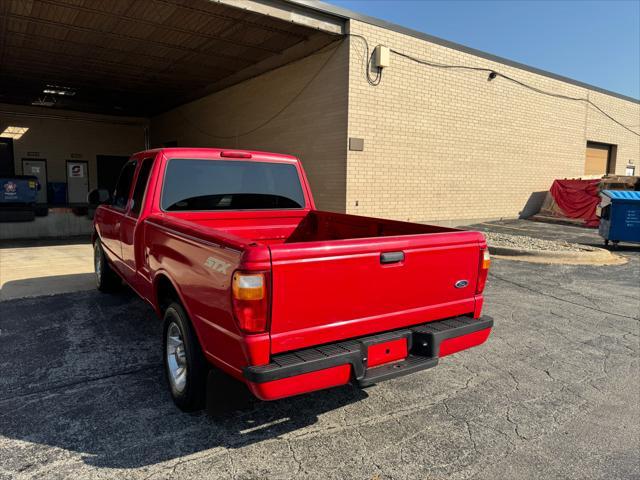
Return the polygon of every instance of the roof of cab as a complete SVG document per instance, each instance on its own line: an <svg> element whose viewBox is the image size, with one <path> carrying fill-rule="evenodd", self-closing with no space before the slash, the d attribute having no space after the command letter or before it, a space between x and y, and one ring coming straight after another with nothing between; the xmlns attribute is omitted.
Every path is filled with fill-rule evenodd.
<svg viewBox="0 0 640 480"><path fill-rule="evenodd" d="M198 158L198 159L210 157L213 159L225 158L234 159L244 159L248 161L255 160L263 161L266 160L277 161L298 162L297 158L291 155L253 150L232 149L224 148L207 148L185 147L168 147L148 150L137 153L133 156L138 157L153 154L162 153L168 158ZM247 157L242 157L242 155L250 155Z"/></svg>

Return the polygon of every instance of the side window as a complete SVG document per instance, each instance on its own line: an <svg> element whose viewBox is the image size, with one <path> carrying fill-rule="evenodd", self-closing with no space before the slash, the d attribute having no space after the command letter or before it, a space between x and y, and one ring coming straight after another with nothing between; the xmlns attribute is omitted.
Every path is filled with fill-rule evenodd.
<svg viewBox="0 0 640 480"><path fill-rule="evenodd" d="M113 206L120 209L125 209L127 204L128 197L136 167L136 162L127 162L122 169L115 189L113 202Z"/></svg>
<svg viewBox="0 0 640 480"><path fill-rule="evenodd" d="M141 210L151 170L153 163L153 158L148 158L143 161L138 174L133 194L133 202L131 208L131 216L137 217Z"/></svg>

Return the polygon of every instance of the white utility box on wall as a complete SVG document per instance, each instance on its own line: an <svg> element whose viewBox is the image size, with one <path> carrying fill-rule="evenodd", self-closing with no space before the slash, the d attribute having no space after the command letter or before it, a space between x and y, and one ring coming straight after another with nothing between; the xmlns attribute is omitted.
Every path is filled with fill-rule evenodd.
<svg viewBox="0 0 640 480"><path fill-rule="evenodd" d="M374 66L381 68L388 67L390 64L390 51L389 47L378 45L374 51Z"/></svg>

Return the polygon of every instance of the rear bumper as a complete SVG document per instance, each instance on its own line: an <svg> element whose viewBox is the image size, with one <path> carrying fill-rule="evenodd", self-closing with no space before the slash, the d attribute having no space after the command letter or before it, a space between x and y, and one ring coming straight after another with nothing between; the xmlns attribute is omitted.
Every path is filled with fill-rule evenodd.
<svg viewBox="0 0 640 480"><path fill-rule="evenodd" d="M265 400L271 400L345 384L352 380L362 387L436 366L439 358L483 343L488 337L493 324L493 319L485 316L478 319L463 316L431 322L403 329L276 355L268 365L246 367L243 373L249 387L256 396ZM375 366L368 366L368 356L371 346L383 344L393 345L399 341L406 340L407 356L402 359Z"/></svg>

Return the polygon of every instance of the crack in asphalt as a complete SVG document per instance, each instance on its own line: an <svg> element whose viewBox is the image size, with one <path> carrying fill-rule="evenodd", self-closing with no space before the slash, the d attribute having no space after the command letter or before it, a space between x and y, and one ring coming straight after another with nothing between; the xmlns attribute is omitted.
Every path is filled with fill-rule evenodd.
<svg viewBox="0 0 640 480"><path fill-rule="evenodd" d="M306 474L307 473L303 466L303 465L300 459L298 459L290 439L284 439L284 442L285 441L292 458L296 464L297 465L297 469L293 477L297 477L300 473L301 471Z"/></svg>
<svg viewBox="0 0 640 480"><path fill-rule="evenodd" d="M554 299L558 301L567 303L587 309L614 316L617 316L637 321L640 321L640 316L631 316L614 312L612 312L593 307L558 297L550 293L537 290L526 285L521 284L512 280L508 280L493 273L490 273L489 276L509 284L516 286L533 293Z"/></svg>
<svg viewBox="0 0 640 480"><path fill-rule="evenodd" d="M509 423L513 425L514 428L514 432L520 439L524 441L528 441L530 439L529 438L519 432L519 423L511 419L511 406L508 406L506 410L506 419Z"/></svg>
<svg viewBox="0 0 640 480"><path fill-rule="evenodd" d="M46 393L56 393L62 390L83 385L90 383L122 376L131 375L146 371L155 369L160 370L161 366L157 363L140 366L136 368L129 369L115 372L104 375L92 377L87 377L58 385L49 386L45 388L31 391L26 393L0 398L0 403L41 394Z"/></svg>
<svg viewBox="0 0 640 480"><path fill-rule="evenodd" d="M384 468L379 464L374 456L368 456L367 448L365 447L364 451L361 457L361 462L364 467L365 463L365 456L368 461L372 463L379 473L384 474ZM369 444L365 438L359 428L355 428L354 431L360 438L363 444L364 445ZM401 426L402 426L396 417L395 421Z"/></svg>
<svg viewBox="0 0 640 480"><path fill-rule="evenodd" d="M454 421L463 423L470 441L472 443L473 449L477 455L480 455L481 453L478 448L478 446L472 434L470 426L470 422L465 418L461 418L456 416L451 413L450 408L447 401L445 399L442 403L444 407L446 414L454 420Z"/></svg>
<svg viewBox="0 0 640 480"><path fill-rule="evenodd" d="M429 403L418 403L406 408L398 409L388 413L378 414L368 418L360 422L353 423L346 426L344 428L336 427L324 429L319 429L315 431L292 437L295 439L300 439L305 438L311 435L315 436L319 433L341 431L341 430L377 424L389 420L403 418L409 415L417 413L438 405L444 401L444 394L441 398L437 398ZM471 378L466 381L464 386L449 393L447 397L453 398L463 391L468 390L470 382L473 378ZM388 449L398 445L390 445L374 451L375 452ZM482 386L484 382L477 385Z"/></svg>
<svg viewBox="0 0 640 480"><path fill-rule="evenodd" d="M404 445L408 442L412 440L431 428L431 425L428 424L396 443L386 445L370 452L371 460L378 469L384 474L385 469L381 466L371 459L373 459L382 452L400 447L399 457L403 456ZM442 404L449 414L448 407L444 398L426 405L420 405L411 409L412 411L407 413L407 409L402 412L408 414L423 410ZM400 419L407 415L393 415L388 414L376 416L377 423L381 423L387 420L395 420L401 427ZM452 394L449 399L455 398L460 393L470 388L470 382L478 376L475 372L471 377L466 380L464 386L456 390ZM358 428L362 426L369 425L374 422L362 422L353 426ZM473 439L471 439L476 450L477 450L477 445ZM450 416L455 419L451 414ZM482 384L477 385L481 386Z"/></svg>

